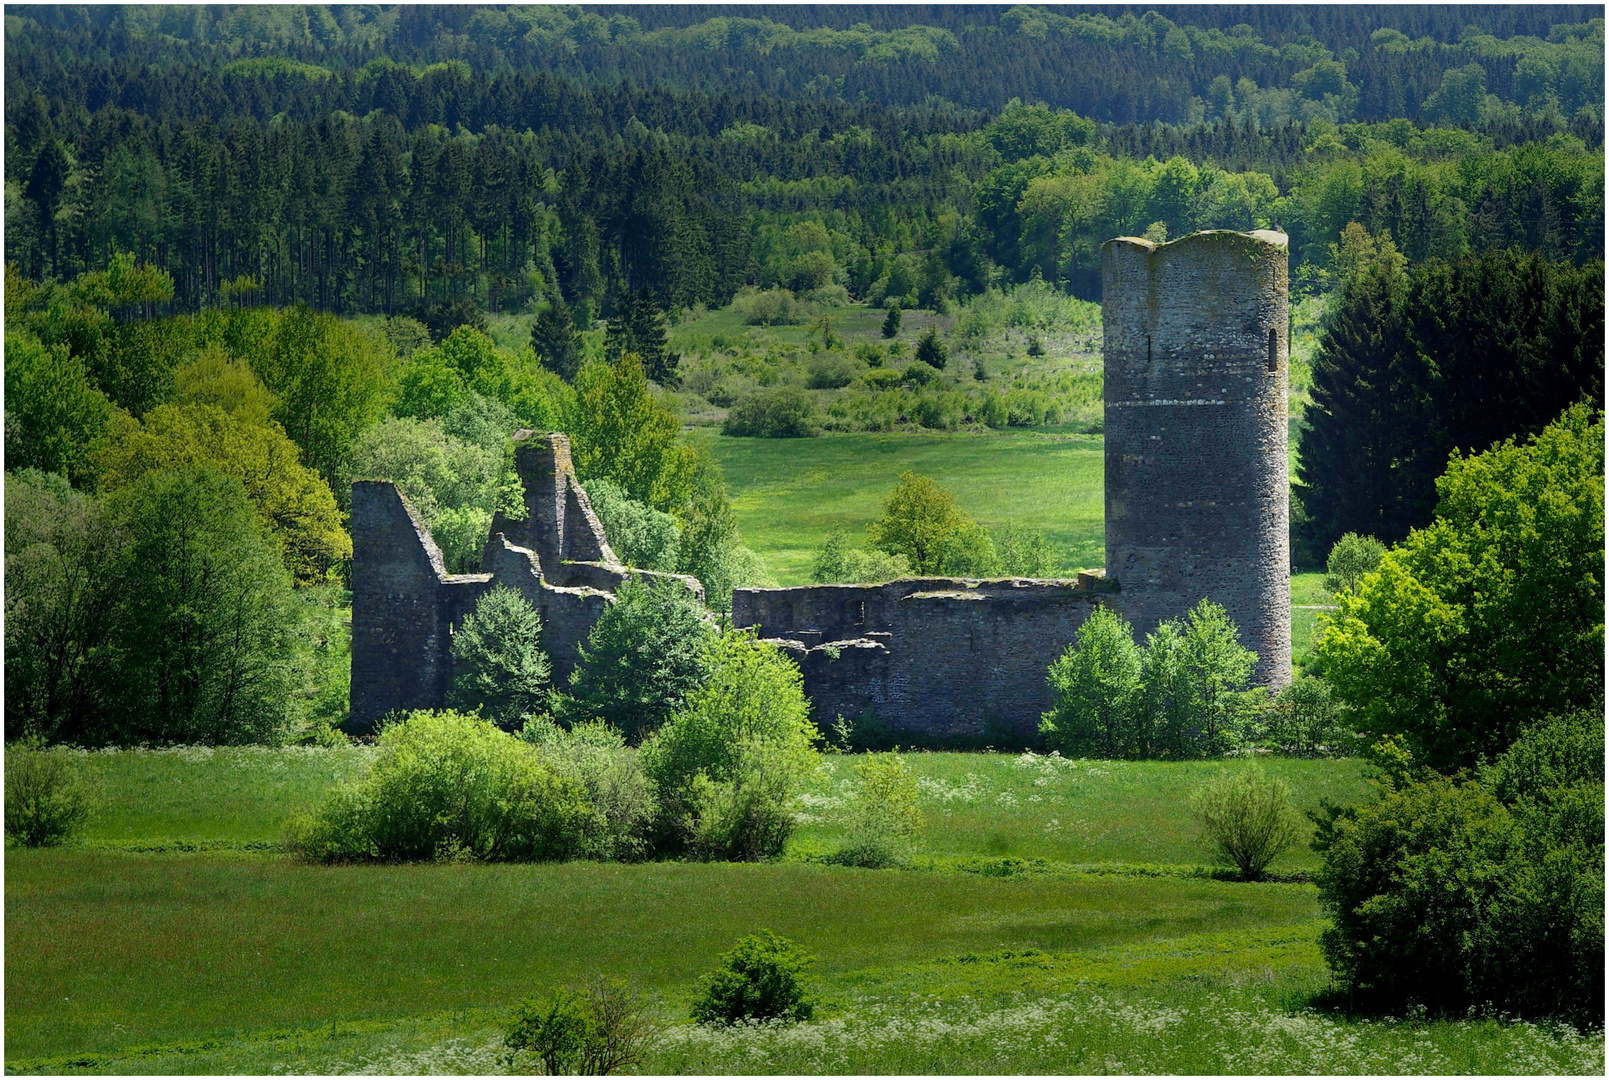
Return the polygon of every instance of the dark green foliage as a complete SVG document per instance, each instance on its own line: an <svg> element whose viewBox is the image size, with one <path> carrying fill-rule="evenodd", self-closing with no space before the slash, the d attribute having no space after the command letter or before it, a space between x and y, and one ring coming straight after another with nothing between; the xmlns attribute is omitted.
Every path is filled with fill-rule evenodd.
<svg viewBox="0 0 1609 1080"><path fill-rule="evenodd" d="M936 328L930 327L919 340L914 355L915 359L940 370L944 369L948 362L948 350L939 337Z"/></svg>
<svg viewBox="0 0 1609 1080"><path fill-rule="evenodd" d="M1339 984L1358 1006L1393 1012L1414 1004L1443 1015L1483 1009L1530 1018L1556 1017L1585 1027L1602 1025L1604 997L1603 730L1601 707L1592 712L1548 721L1528 731L1478 779L1459 781L1435 775L1386 787L1379 801L1322 821L1318 844L1325 861L1318 878L1321 898L1333 921L1320 940Z"/></svg>
<svg viewBox="0 0 1609 1080"><path fill-rule="evenodd" d="M1312 659L1362 732L1403 737L1420 763L1447 773L1501 753L1531 715L1574 711L1601 699L1603 680L1603 521L1604 429L1601 416L1576 405L1532 440L1503 444L1479 455L1452 460L1438 485L1441 497L1436 519L1389 552L1359 590L1338 596L1340 607Z"/></svg>
<svg viewBox="0 0 1609 1080"><path fill-rule="evenodd" d="M114 494L109 501L110 514L126 537L115 631L116 653L103 709L104 727L83 734L99 740L226 743L272 740L282 735L293 681L292 650L297 627L290 582L275 546L261 535L257 514L238 481L205 468L152 472Z"/></svg>
<svg viewBox="0 0 1609 1080"><path fill-rule="evenodd" d="M8 745L5 752L4 823L6 836L27 847L53 846L70 839L85 823L92 811L93 795L80 763L67 751L50 751L37 742L19 741Z"/></svg>
<svg viewBox="0 0 1609 1080"><path fill-rule="evenodd" d="M1027 356L1038 357L1044 355L1044 349L1041 340L1036 336L1030 336L1026 349Z"/></svg>
<svg viewBox="0 0 1609 1080"><path fill-rule="evenodd" d="M897 304L889 307L881 328L881 335L886 339L891 339L897 336L900 330L902 322L902 312Z"/></svg>
<svg viewBox="0 0 1609 1080"><path fill-rule="evenodd" d="M486 317L484 311L470 297L460 297L454 300L419 305L414 311L414 317L427 328L433 341L440 343L462 325L484 332L486 328Z"/></svg>
<svg viewBox="0 0 1609 1080"><path fill-rule="evenodd" d="M417 712L381 731L378 757L366 775L337 789L314 815L294 819L287 827L288 845L310 860L329 862L370 860L397 861L461 858L489 861L524 861L571 858L583 851L589 814L586 791L578 781L546 767L536 749L479 718L452 712Z"/></svg>
<svg viewBox="0 0 1609 1080"><path fill-rule="evenodd" d="M454 634L451 649L454 676L448 698L451 707L478 714L506 728L517 727L525 716L536 710L546 699L552 668L541 644L541 624L537 612L517 590L500 586L481 596Z"/></svg>
<svg viewBox="0 0 1609 1080"><path fill-rule="evenodd" d="M1437 500L1436 483L1452 452L1479 452L1506 438L1535 434L1575 400L1603 407L1603 271L1598 261L1579 268L1508 250L1454 263L1434 261L1414 266L1409 273L1371 269L1348 287L1314 360L1313 405L1307 412L1298 464L1300 496L1320 551L1348 531L1375 536L1389 543L1430 522Z"/></svg>
<svg viewBox="0 0 1609 1080"><path fill-rule="evenodd" d="M539 999L524 1000L513 1010L503 1044L511 1050L509 1065L517 1063L520 1051L536 1055L548 1075L608 1075L640 1065L652 1039L654 1031L641 998L624 981L595 978L581 990L557 989Z"/></svg>
<svg viewBox="0 0 1609 1080"><path fill-rule="evenodd" d="M719 969L705 977L702 992L691 1012L696 1022L710 1024L776 1021L791 1023L812 1019L816 1003L799 976L815 961L790 941L766 929L739 941L734 949L722 956Z"/></svg>
<svg viewBox="0 0 1609 1080"><path fill-rule="evenodd" d="M538 360L548 369L557 374L567 382L573 382L580 365L580 344L573 318L560 297L554 297L533 322L531 333L531 346Z"/></svg>
<svg viewBox="0 0 1609 1080"><path fill-rule="evenodd" d="M63 478L31 471L5 475L5 729L8 740L32 735L87 744L103 715L104 696L111 690L121 578L125 570L124 534L99 501L70 488Z"/></svg>
<svg viewBox="0 0 1609 1080"><path fill-rule="evenodd" d="M605 341L605 353L614 361L627 352L637 353L648 378L664 385L675 385L678 380L679 355L669 352L664 314L645 294L635 293L621 304L618 314L610 322Z"/></svg>
<svg viewBox="0 0 1609 1080"><path fill-rule="evenodd" d="M571 679L569 694L555 703L557 713L568 721L602 719L635 741L658 727L708 675L706 647L715 632L693 594L679 581L628 581L617 593L616 602L607 609L590 631Z"/></svg>
<svg viewBox="0 0 1609 1080"><path fill-rule="evenodd" d="M811 437L820 434L821 427L814 401L806 392L797 388L784 386L771 389L757 390L736 402L724 422L722 431L725 435L777 438Z"/></svg>
<svg viewBox="0 0 1609 1080"><path fill-rule="evenodd" d="M1343 754L1349 751L1352 740L1344 722L1343 708L1327 682L1318 677L1305 676L1297 678L1280 691L1267 712L1268 738L1270 744L1285 752L1298 755Z"/></svg>

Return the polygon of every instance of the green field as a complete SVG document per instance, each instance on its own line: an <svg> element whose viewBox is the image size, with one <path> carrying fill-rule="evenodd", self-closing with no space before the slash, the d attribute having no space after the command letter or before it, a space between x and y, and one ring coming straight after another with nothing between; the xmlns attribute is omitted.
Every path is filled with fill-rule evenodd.
<svg viewBox="0 0 1609 1080"><path fill-rule="evenodd" d="M1496 1022L1370 1022L1312 1008L1328 979L1315 941L1322 926L1315 888L1290 877L1315 865L1305 848L1275 864L1292 883L1246 885L1210 879L1182 805L1195 785L1218 770L1264 766L1289 780L1302 806L1366 797L1357 761L1067 762L1035 755L915 753L926 821L909 871L865 871L822 866L811 858L834 847L831 810L852 759L830 756L786 859L774 864L304 866L270 850L285 816L361 766L373 750L357 748L142 751L82 755L103 789L100 817L80 843L62 849L6 852L6 1051L8 1072L501 1072L500 1017L520 997L600 971L630 978L649 998L664 1027L645 1072L1602 1072L1602 1038ZM788 1030L704 1031L684 1021L697 979L737 937L765 926L800 941L819 959L811 979L823 1005L819 1021Z"/></svg>
<svg viewBox="0 0 1609 1080"><path fill-rule="evenodd" d="M703 429L689 429L689 437L710 448L725 472L744 542L755 550L780 584L807 584L813 556L834 529L845 528L859 535L866 524L882 515L882 504L904 470L927 475L954 493L961 508L988 526L1013 524L1043 531L1068 571L1103 565L1103 442L1100 436L1030 432L1002 434L877 433L831 434L809 440L728 438Z"/></svg>

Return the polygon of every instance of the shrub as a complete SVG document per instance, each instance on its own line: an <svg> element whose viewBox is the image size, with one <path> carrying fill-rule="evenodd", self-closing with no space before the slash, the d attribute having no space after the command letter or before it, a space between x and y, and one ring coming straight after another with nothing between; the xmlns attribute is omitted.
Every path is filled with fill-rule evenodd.
<svg viewBox="0 0 1609 1080"><path fill-rule="evenodd" d="M849 385L862 369L862 365L857 361L839 352L825 352L812 359L809 365L807 380L807 386L812 389L836 389Z"/></svg>
<svg viewBox="0 0 1609 1080"><path fill-rule="evenodd" d="M1356 591L1338 595L1339 610L1322 635L1311 663L1352 710L1358 728L1375 736L1402 735L1421 764L1447 772L1506 750L1528 718L1570 712L1601 702L1604 682L1604 429L1601 417L1584 405L1571 408L1531 441L1501 443L1481 454L1451 460L1437 486L1441 497L1436 520L1392 549Z"/></svg>
<svg viewBox="0 0 1609 1080"><path fill-rule="evenodd" d="M1273 860L1298 842L1301 836L1300 821L1293 806L1288 787L1283 780L1243 771L1227 774L1199 788L1192 797L1192 808L1200 823L1203 842L1216 857L1233 865L1243 881L1258 881Z"/></svg>
<svg viewBox="0 0 1609 1080"><path fill-rule="evenodd" d="M832 857L833 862L843 865L877 868L901 865L905 862L911 837L921 827L920 792L914 775L903 756L897 752L867 753L856 762L854 768L856 783L844 812L847 841Z"/></svg>
<svg viewBox="0 0 1609 1080"><path fill-rule="evenodd" d="M1050 746L1071 757L1098 754L1116 758L1133 752L1133 715L1140 705L1140 651L1135 645L1130 624L1109 608L1098 606L1077 630L1075 641L1052 663L1047 677L1056 703L1042 717L1040 728Z"/></svg>
<svg viewBox="0 0 1609 1080"><path fill-rule="evenodd" d="M720 967L703 980L702 990L692 1009L693 1020L706 1024L730 1024L758 1021L800 1022L813 1018L816 1004L799 976L815 961L791 942L765 929L739 941L734 949L722 956Z"/></svg>
<svg viewBox="0 0 1609 1080"><path fill-rule="evenodd" d="M1350 740L1342 722L1342 710L1325 681L1315 677L1301 677L1282 689L1268 711L1270 741L1284 752L1301 755L1346 752Z"/></svg>
<svg viewBox="0 0 1609 1080"><path fill-rule="evenodd" d="M930 327L918 341L914 355L916 360L930 365L934 368L942 370L948 363L948 351L938 335L936 328Z"/></svg>
<svg viewBox="0 0 1609 1080"><path fill-rule="evenodd" d="M19 741L8 746L5 756L4 823L6 835L27 847L53 846L70 839L90 817L93 805L93 789L68 753L48 751L41 743Z"/></svg>
<svg viewBox="0 0 1609 1080"><path fill-rule="evenodd" d="M805 307L797 301L793 292L782 287L761 292L741 292L733 301L733 308L748 325L770 326L799 324L805 322L806 312Z"/></svg>
<svg viewBox="0 0 1609 1080"><path fill-rule="evenodd" d="M1009 525L992 533L999 558L1000 570L1008 575L1036 578L1052 577L1057 571L1057 555L1041 532Z"/></svg>
<svg viewBox="0 0 1609 1080"><path fill-rule="evenodd" d="M839 530L831 534L823 547L816 554L812 569L812 580L821 583L875 583L893 580L910 574L909 564L903 555L891 555L880 550L853 547L847 531Z"/></svg>
<svg viewBox="0 0 1609 1080"><path fill-rule="evenodd" d="M608 1075L640 1065L655 1033L643 1001L624 981L595 978L581 990L558 989L541 998L522 1001L514 1010L503 1042L509 1049L508 1063L512 1068L521 1052L537 1055L548 1075Z"/></svg>
<svg viewBox="0 0 1609 1080"><path fill-rule="evenodd" d="M723 435L779 438L812 437L820 433L820 425L813 400L803 390L784 386L754 391L741 399L732 407L723 425Z"/></svg>
<svg viewBox="0 0 1609 1080"><path fill-rule="evenodd" d="M629 580L617 591L616 599L593 626L580 650L580 662L571 674L569 695L554 702L559 719L570 722L601 718L635 741L658 727L707 678L709 665L707 647L715 632L695 595L677 580Z"/></svg>
<svg viewBox="0 0 1609 1080"><path fill-rule="evenodd" d="M534 748L477 717L445 711L413 713L403 722L385 726L379 738L379 754L366 775L337 789L314 816L293 821L288 827L288 846L311 860L331 862L371 859L394 861L464 858L488 861L521 861L570 858L583 851L589 810L582 784L547 767Z"/></svg>
<svg viewBox="0 0 1609 1080"><path fill-rule="evenodd" d="M1325 584L1326 589L1335 594L1355 589L1365 575L1378 569L1387 549L1385 545L1371 536L1362 536L1353 532L1347 532L1334 544L1328 557Z"/></svg>
<svg viewBox="0 0 1609 1080"><path fill-rule="evenodd" d="M932 365L918 358L901 370L902 381L917 387L924 387L942 379L941 373Z"/></svg>
<svg viewBox="0 0 1609 1080"><path fill-rule="evenodd" d="M708 680L688 694L684 706L643 744L643 761L661 796L661 842L673 850L695 845L695 853L705 857L756 858L778 854L792 827L793 803L818 762L814 746L818 736L809 716L800 673L791 660L747 631L731 631L710 642Z"/></svg>
<svg viewBox="0 0 1609 1080"><path fill-rule="evenodd" d="M681 535L680 525L675 517L632 499L616 484L606 479L597 479L586 485L590 501L616 554L626 565L650 570L673 571L677 568Z"/></svg>
<svg viewBox="0 0 1609 1080"><path fill-rule="evenodd" d="M541 624L536 610L517 590L501 585L480 596L472 613L465 616L452 641L453 680L447 699L454 708L477 712L507 729L516 726L522 718L538 707L546 696L551 675L551 665L541 646Z"/></svg>
<svg viewBox="0 0 1609 1080"><path fill-rule="evenodd" d="M639 754L627 748L622 733L602 722L579 722L566 731L544 717L532 717L524 726L519 737L537 747L539 755L556 774L576 781L585 791L590 812L583 828L580 856L603 860L632 860L647 855L656 803L653 785L642 768Z"/></svg>
<svg viewBox="0 0 1609 1080"><path fill-rule="evenodd" d="M1601 1026L1604 1006L1603 724L1601 711L1546 722L1528 731L1479 778L1462 782L1431 774L1420 780L1387 783L1375 804L1338 812L1320 826L1317 846L1324 857L1317 884L1333 925L1321 937L1322 948L1342 991L1363 1007L1395 1012L1409 1005L1452 1016L1476 1008L1532 1018L1555 1017L1582 1026Z"/></svg>

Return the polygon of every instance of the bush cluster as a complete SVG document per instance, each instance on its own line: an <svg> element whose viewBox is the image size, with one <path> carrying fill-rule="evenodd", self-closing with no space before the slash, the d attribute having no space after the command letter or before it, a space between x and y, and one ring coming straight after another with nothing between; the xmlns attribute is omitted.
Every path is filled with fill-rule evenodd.
<svg viewBox="0 0 1609 1080"><path fill-rule="evenodd" d="M1417 1005L1437 1014L1458 1015L1473 1009L1533 1018L1558 1017L1584 1027L1602 1026L1604 1005L1604 732L1602 708L1539 723L1525 732L1507 752L1475 775L1462 779L1398 772L1382 781L1382 796L1374 804L1338 811L1321 823L1317 845L1323 855L1319 895L1333 922L1320 941L1341 990L1357 1004L1390 1012Z"/></svg>
<svg viewBox="0 0 1609 1080"><path fill-rule="evenodd" d="M514 1066L523 1052L535 1055L548 1075L609 1075L640 1065L655 1032L643 1000L624 981L594 978L581 989L557 989L541 998L524 1000L513 1011L503 1044L509 1049L508 1064Z"/></svg>
<svg viewBox="0 0 1609 1080"><path fill-rule="evenodd" d="M723 435L744 436L775 438L811 437L820 434L821 427L814 401L806 392L795 387L782 386L771 389L759 389L745 396L734 404L723 425Z"/></svg>
<svg viewBox="0 0 1609 1080"><path fill-rule="evenodd" d="M810 1020L815 1014L815 1000L799 977L815 961L790 941L766 929L739 941L734 949L722 956L719 968L707 977L691 1012L694 1020L708 1025L776 1021L788 1023Z"/></svg>
<svg viewBox="0 0 1609 1080"><path fill-rule="evenodd" d="M48 750L36 741L19 741L8 745L5 754L4 800L4 828L7 836L27 847L53 846L69 839L86 823L93 810L94 792L90 783L66 752Z"/></svg>
<svg viewBox="0 0 1609 1080"><path fill-rule="evenodd" d="M854 766L854 785L843 808L842 818L846 836L843 844L829 860L840 865L879 868L902 865L908 857L911 838L924 822L919 803L920 793L915 776L904 757L896 751L883 753L870 752L859 757Z"/></svg>
<svg viewBox="0 0 1609 1080"><path fill-rule="evenodd" d="M1043 717L1040 728L1050 746L1070 756L1129 758L1183 758L1211 756L1244 744L1255 734L1253 722L1259 710L1258 693L1247 689L1257 654L1239 644L1237 628L1222 607L1204 599L1183 618L1165 621L1137 647L1130 624L1110 609L1099 606L1079 628L1075 640L1051 666L1047 677L1056 703Z"/></svg>
<svg viewBox="0 0 1609 1080"><path fill-rule="evenodd" d="M870 546L905 563L913 574L974 577L1009 576L1047 577L1056 572L1056 555L1041 533L1009 525L995 532L983 526L959 508L954 495L927 477L906 471L885 501L883 517L867 526ZM834 537L816 558L821 572L873 569L867 560L854 558L846 542Z"/></svg>

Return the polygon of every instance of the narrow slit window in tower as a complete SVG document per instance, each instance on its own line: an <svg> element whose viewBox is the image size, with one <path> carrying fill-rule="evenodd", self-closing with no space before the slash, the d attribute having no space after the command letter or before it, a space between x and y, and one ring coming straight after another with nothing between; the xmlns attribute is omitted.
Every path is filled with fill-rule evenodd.
<svg viewBox="0 0 1609 1080"><path fill-rule="evenodd" d="M1267 356L1267 372L1272 373L1277 372L1278 348L1278 338L1277 329L1271 327L1268 333Z"/></svg>
<svg viewBox="0 0 1609 1080"><path fill-rule="evenodd" d="M1147 345L1147 362L1149 365L1152 361L1152 339L1151 335L1147 335L1146 341Z"/></svg>

